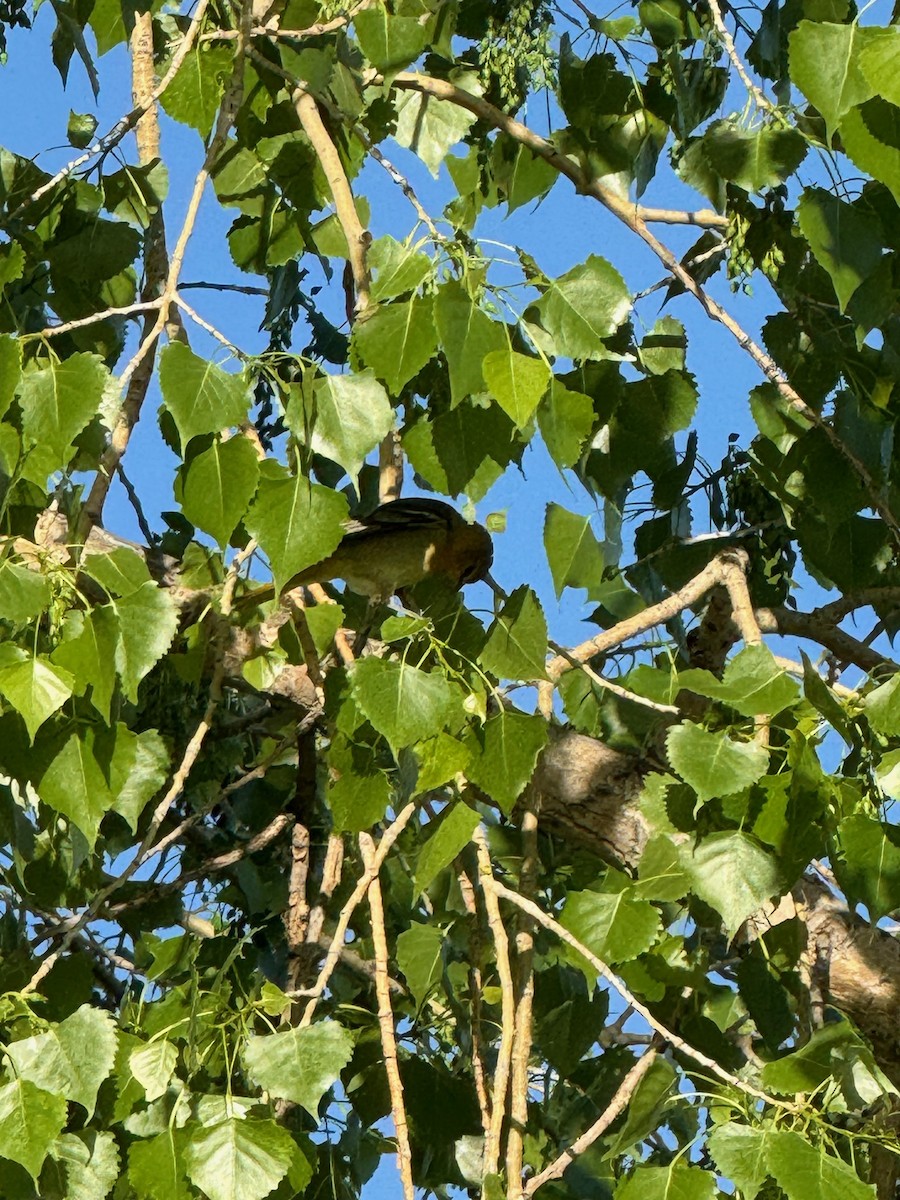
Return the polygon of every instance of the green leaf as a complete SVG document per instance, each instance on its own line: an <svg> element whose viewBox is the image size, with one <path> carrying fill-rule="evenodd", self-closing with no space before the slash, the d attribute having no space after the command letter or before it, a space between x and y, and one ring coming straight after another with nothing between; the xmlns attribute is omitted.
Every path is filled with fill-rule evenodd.
<svg viewBox="0 0 900 1200"><path fill-rule="evenodd" d="M559 354L578 360L605 358L608 353L601 340L610 337L628 317L631 306L631 297L622 277L608 261L592 254L584 263L552 281L536 306L543 326L552 337Z"/></svg>
<svg viewBox="0 0 900 1200"><path fill-rule="evenodd" d="M295 1143L289 1132L274 1121L249 1118L230 1117L208 1128L193 1129L186 1142L184 1156L188 1178L211 1200L260 1200L275 1188L286 1175L294 1156Z"/></svg>
<svg viewBox="0 0 900 1200"><path fill-rule="evenodd" d="M18 1078L0 1088L0 1156L20 1164L36 1181L51 1146L65 1125L67 1112L65 1097L44 1091L29 1080Z"/></svg>
<svg viewBox="0 0 900 1200"><path fill-rule="evenodd" d="M83 694L91 688L91 702L106 722L110 720L110 705L116 682L116 651L119 639L118 619L112 605L97 606L84 616L80 623L80 632L57 646L51 657L52 662L71 674L76 694Z"/></svg>
<svg viewBox="0 0 900 1200"><path fill-rule="evenodd" d="M797 130L767 127L752 131L744 129L727 120L715 123L703 136L703 150L714 170L723 178L750 192L757 192L780 185L794 173L807 152L807 142Z"/></svg>
<svg viewBox="0 0 900 1200"><path fill-rule="evenodd" d="M249 404L247 382L243 376L229 374L216 364L198 357L183 342L172 342L160 353L159 382L165 404L175 422L183 448L194 436L218 432L242 423L247 415Z"/></svg>
<svg viewBox="0 0 900 1200"><path fill-rule="evenodd" d="M434 926L415 923L398 935L396 946L397 963L419 1007L423 1005L429 993L440 980L443 968L442 951L445 936L441 929Z"/></svg>
<svg viewBox="0 0 900 1200"><path fill-rule="evenodd" d="M152 579L144 557L135 550L125 547L118 547L108 552L89 553L86 548L82 564L83 570L101 585L106 592L115 596L129 596Z"/></svg>
<svg viewBox="0 0 900 1200"><path fill-rule="evenodd" d="M0 418L4 415L13 399L20 380L22 360L21 343L18 339L4 333L0 338ZM2 291L2 275L0 275L0 291ZM2 261L0 261L0 269L2 269Z"/></svg>
<svg viewBox="0 0 900 1200"><path fill-rule="evenodd" d="M785 1094L816 1091L826 1082L849 1071L859 1079L861 1073L859 1069L869 1053L862 1040L847 1020L842 1018L813 1031L808 1041L798 1049L765 1064L761 1073L761 1085L770 1090Z"/></svg>
<svg viewBox="0 0 900 1200"><path fill-rule="evenodd" d="M900 735L900 674L895 674L887 682L872 690L864 697L863 706L865 714L870 725L876 732L888 736Z"/></svg>
<svg viewBox="0 0 900 1200"><path fill-rule="evenodd" d="M589 891L568 894L559 922L599 958L608 963L629 962L651 948L661 932L660 918L655 908L648 901L636 899L631 889L627 887L620 892L608 894ZM596 977L596 971L585 962L584 968L590 981Z"/></svg>
<svg viewBox="0 0 900 1200"><path fill-rule="evenodd" d="M709 1172L698 1167L690 1167L676 1161L665 1167L637 1166L624 1184L616 1188L616 1200L713 1200L717 1193L715 1177Z"/></svg>
<svg viewBox="0 0 900 1200"><path fill-rule="evenodd" d="M315 1120L322 1099L336 1081L352 1056L353 1040L352 1035L335 1020L323 1020L312 1025L264 1036L249 1036L243 1056L249 1072L258 1085L273 1095L300 1104Z"/></svg>
<svg viewBox="0 0 900 1200"><path fill-rule="evenodd" d="M98 126L97 117L90 113L77 113L73 110L70 110L67 126L67 137L70 144L76 148L83 149L90 145L94 133Z"/></svg>
<svg viewBox="0 0 900 1200"><path fill-rule="evenodd" d="M500 406L520 429L528 424L547 389L552 377L549 367L543 360L529 357L509 349L492 351L484 357L482 367L486 384Z"/></svg>
<svg viewBox="0 0 900 1200"><path fill-rule="evenodd" d="M602 550L591 528L590 518L572 513L555 503L549 503L546 509L544 528L544 543L556 593L558 599L566 587L585 588L591 590L600 586L602 582L604 563Z"/></svg>
<svg viewBox="0 0 900 1200"><path fill-rule="evenodd" d="M380 72L396 71L412 63L428 45L429 27L417 17L395 15L380 5L355 13L353 23L359 45L368 61Z"/></svg>
<svg viewBox="0 0 900 1200"><path fill-rule="evenodd" d="M109 1014L89 1005L84 1005L57 1026L43 1033L11 1043L5 1050L19 1077L57 1096L81 1104L90 1119L93 1114L99 1087L110 1074L115 1060L117 1043L114 1022Z"/></svg>
<svg viewBox="0 0 900 1200"><path fill-rule="evenodd" d="M370 368L386 385L391 395L398 395L406 383L417 375L437 351L437 333L434 320L432 298L415 296L411 299L373 307L355 324L351 341L351 354Z"/></svg>
<svg viewBox="0 0 900 1200"><path fill-rule="evenodd" d="M105 1197L110 1193L119 1175L119 1156L115 1138L112 1133L86 1129L75 1133L68 1133L60 1136L51 1150L52 1159L63 1168L65 1179L65 1200L93 1200Z"/></svg>
<svg viewBox="0 0 900 1200"><path fill-rule="evenodd" d="M128 1178L140 1200L190 1200L183 1149L187 1137L181 1130L168 1126L165 1130L153 1138L133 1142L129 1148L128 1156Z"/></svg>
<svg viewBox="0 0 900 1200"><path fill-rule="evenodd" d="M226 46L214 46L202 44L190 50L180 68L161 97L162 106L172 119L196 129L205 140L210 135L222 95L232 69L234 51Z"/></svg>
<svg viewBox="0 0 900 1200"><path fill-rule="evenodd" d="M337 548L344 531L342 523L348 512L347 501L343 496L300 475L290 477L281 470L264 474L245 524L269 560L278 590L296 573L323 560Z"/></svg>
<svg viewBox="0 0 900 1200"><path fill-rule="evenodd" d="M845 113L877 93L869 83L860 67L859 57L862 50L877 39L883 31L867 30L856 22L845 24L803 20L789 36L789 68L792 81L824 117L829 141Z"/></svg>
<svg viewBox="0 0 900 1200"><path fill-rule="evenodd" d="M94 846L102 818L113 806L108 777L96 754L96 734L92 726L83 726L71 734L50 762L38 783L38 790L42 800L51 808L67 817L81 830L90 848Z"/></svg>
<svg viewBox="0 0 900 1200"><path fill-rule="evenodd" d="M900 108L877 97L846 113L841 120L840 132L845 151L857 166L885 184L890 190L895 200L900 204Z"/></svg>
<svg viewBox="0 0 900 1200"><path fill-rule="evenodd" d="M367 256L367 264L374 277L370 292L370 299L374 302L390 299L414 291L432 275L433 268L431 259L425 254L406 243L401 243L389 235L385 235L372 243Z"/></svg>
<svg viewBox="0 0 900 1200"><path fill-rule="evenodd" d="M416 863L415 890L417 894L424 892L443 869L448 866L470 841L479 821L478 813L459 800L443 815L438 825L421 847Z"/></svg>
<svg viewBox="0 0 900 1200"><path fill-rule="evenodd" d="M682 848L682 866L692 881L694 891L723 917L729 937L734 935L744 920L755 912L772 897L781 894L782 884L777 859L765 852L756 838L741 832L718 832L707 836L698 845Z"/></svg>
<svg viewBox="0 0 900 1200"><path fill-rule="evenodd" d="M340 736L333 739L328 754L329 778L326 797L336 830L357 833L370 828L383 818L392 797L391 783L371 747L349 741Z"/></svg>
<svg viewBox="0 0 900 1200"><path fill-rule="evenodd" d="M39 370L27 372L22 378L19 394L19 402L22 412L22 427L23 443L27 446L39 446L41 451L51 456L54 466L63 466L69 459L71 442L83 431L100 408L109 374L101 359L93 354L77 353L61 362L54 362Z"/></svg>
<svg viewBox="0 0 900 1200"><path fill-rule="evenodd" d="M25 624L40 614L48 607L50 600L50 590L46 579L38 572L16 564L7 559L0 566L0 617L16 625Z"/></svg>
<svg viewBox="0 0 900 1200"><path fill-rule="evenodd" d="M468 769L468 776L475 785L481 788L507 813L511 811L515 802L533 775L538 756L548 740L547 724L542 718L517 712L503 711L489 718L481 729L470 734L469 741L472 748L472 756Z"/></svg>
<svg viewBox="0 0 900 1200"><path fill-rule="evenodd" d="M182 510L189 521L212 536L224 548L255 494L259 478L259 464L255 448L249 440L242 436L236 436L224 441L216 439L208 449L192 459L186 469L182 492Z"/></svg>
<svg viewBox="0 0 900 1200"><path fill-rule="evenodd" d="M753 1200L768 1176L768 1143L772 1130L745 1126L729 1121L715 1127L708 1140L708 1147L719 1171L736 1185L748 1200Z"/></svg>
<svg viewBox="0 0 900 1200"><path fill-rule="evenodd" d="M559 176L559 172L541 155L534 152L518 142L514 142L512 148L513 159L509 164L495 166L495 179L505 192L509 213L537 198L544 195L552 188Z"/></svg>
<svg viewBox="0 0 900 1200"><path fill-rule="evenodd" d="M534 590L523 584L509 596L489 629L487 640L479 656L480 664L499 679L537 680L545 677L548 631L543 611Z"/></svg>
<svg viewBox="0 0 900 1200"><path fill-rule="evenodd" d="M860 45L857 64L869 86L868 96L880 96L886 101L894 105L900 105L900 83L896 70L897 56L900 51L900 30L895 25L886 28L874 29L862 27L857 28L857 34Z"/></svg>
<svg viewBox="0 0 900 1200"><path fill-rule="evenodd" d="M877 921L900 906L900 848L890 835L892 828L861 813L855 813L841 820L837 827L834 850L829 855L840 884L851 903L862 903L867 907L871 920Z"/></svg>
<svg viewBox="0 0 900 1200"><path fill-rule="evenodd" d="M468 396L483 392L487 388L482 365L485 358L491 352L505 350L508 346L508 337L503 324L487 316L471 299L459 281L451 280L438 288L434 303L434 320L449 368L451 399L453 405L457 405Z"/></svg>
<svg viewBox="0 0 900 1200"><path fill-rule="evenodd" d="M354 664L351 671L353 697L361 712L386 739L395 751L432 736L448 726L456 728L462 723L463 712L460 693L446 678L436 672L426 672L406 663L369 657Z"/></svg>
<svg viewBox="0 0 900 1200"><path fill-rule="evenodd" d="M880 222L877 218L845 202L824 189L817 188L804 191L797 208L799 225L817 260L831 277L842 312L846 311L847 304L864 280L873 273L881 261L883 252Z"/></svg>
<svg viewBox="0 0 900 1200"><path fill-rule="evenodd" d="M437 177L442 162L450 149L466 135L477 118L459 105L417 92L406 92L401 95L396 103L398 118L394 136L398 144L418 154L433 176ZM450 72L450 80L470 92L480 93L480 88L473 74Z"/></svg>
<svg viewBox="0 0 900 1200"><path fill-rule="evenodd" d="M0 668L0 694L22 715L32 741L40 726L58 710L73 693L74 681L68 671L56 667L43 658L24 657Z"/></svg>
<svg viewBox="0 0 900 1200"><path fill-rule="evenodd" d="M580 392L569 390L554 376L549 390L537 410L538 425L549 454L558 467L562 469L574 466L580 457L594 425L594 413L593 404L589 397Z"/></svg>
<svg viewBox="0 0 900 1200"><path fill-rule="evenodd" d="M694 669L679 673L678 682L680 687L720 700L745 716L764 714L774 716L799 700L799 687L776 662L769 648L761 644L747 646L737 655L728 661L721 680L705 670Z"/></svg>
<svg viewBox="0 0 900 1200"><path fill-rule="evenodd" d="M814 1145L801 1134L788 1130L773 1131L767 1138L768 1170L789 1200L833 1200L836 1196L843 1200L874 1200L876 1193L874 1185L865 1184L850 1165L829 1154L825 1143Z"/></svg>
<svg viewBox="0 0 900 1200"><path fill-rule="evenodd" d="M369 370L361 374L347 375L329 375L316 379L310 403L297 387L293 387L287 409L288 426L300 441L310 445L313 450L343 467L350 479L355 482L365 459L380 443L394 425L394 415L386 391Z"/></svg>
<svg viewBox="0 0 900 1200"><path fill-rule="evenodd" d="M151 581L130 594L114 601L114 609L118 619L120 639L116 657L116 666L120 677L123 694L132 702L137 701L139 683L167 651L178 629L179 617L178 611L168 592Z"/></svg>
<svg viewBox="0 0 900 1200"><path fill-rule="evenodd" d="M453 495L465 492L473 502L478 502L503 472L504 466L520 457L523 446L510 419L497 405L491 404L486 408L465 400L454 408L435 417L423 416L403 435L402 444L414 469L438 491Z"/></svg>
<svg viewBox="0 0 900 1200"><path fill-rule="evenodd" d="M724 731L712 732L690 722L684 722L670 730L666 740L668 757L674 769L695 791L701 802L741 791L759 780L766 772L769 757L766 749L753 743L737 742Z"/></svg>
<svg viewBox="0 0 900 1200"><path fill-rule="evenodd" d="M416 745L413 749L418 768L414 794L422 794L437 788L453 779L458 773L464 771L469 759L469 748L458 739L442 732Z"/></svg>
<svg viewBox="0 0 900 1200"><path fill-rule="evenodd" d="M175 1070L179 1054L174 1044L166 1039L158 1039L131 1051L129 1058L129 1065L132 1075L144 1089L147 1102L151 1102L165 1095Z"/></svg>

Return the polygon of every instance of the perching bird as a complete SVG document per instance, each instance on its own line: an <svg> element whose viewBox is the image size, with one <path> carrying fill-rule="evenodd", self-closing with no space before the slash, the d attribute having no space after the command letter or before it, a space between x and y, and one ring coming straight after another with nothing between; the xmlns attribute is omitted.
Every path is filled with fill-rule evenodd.
<svg viewBox="0 0 900 1200"><path fill-rule="evenodd" d="M297 573L282 587L282 594L303 585L343 579L353 591L375 600L385 600L402 589L416 584L428 577L440 577L455 588L486 578L492 564L493 548L489 532L479 523L470 524L449 504L430 498L412 498L384 503L364 519L345 521L346 533L337 549L324 560ZM258 603L272 596L272 589L260 589L251 595Z"/></svg>

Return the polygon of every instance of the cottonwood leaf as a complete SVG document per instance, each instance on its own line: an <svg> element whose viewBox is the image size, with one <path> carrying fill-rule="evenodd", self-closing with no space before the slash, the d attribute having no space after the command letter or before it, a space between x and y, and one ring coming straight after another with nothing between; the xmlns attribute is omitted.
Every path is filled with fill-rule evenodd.
<svg viewBox="0 0 900 1200"><path fill-rule="evenodd" d="M798 223L816 259L830 276L839 302L841 312L845 311L851 298L860 286L878 267L883 257L881 222L873 215L862 211L824 189L811 188L805 190L797 207Z"/></svg>
<svg viewBox="0 0 900 1200"><path fill-rule="evenodd" d="M50 600L50 589L47 581L42 574L6 559L0 566L0 613L2 619L18 625L27 623L40 614L48 607Z"/></svg>
<svg viewBox="0 0 900 1200"><path fill-rule="evenodd" d="M165 1094L176 1067L178 1055L175 1045L166 1039L159 1038L131 1051L129 1058L129 1065L132 1075L144 1089L147 1101L152 1102Z"/></svg>
<svg viewBox="0 0 900 1200"><path fill-rule="evenodd" d="M102 819L114 804L107 775L94 753L97 734L92 726L82 726L71 734L46 768L37 785L41 798L49 807L67 817L81 831L90 847L94 846Z"/></svg>
<svg viewBox="0 0 900 1200"><path fill-rule="evenodd" d="M205 140L209 137L224 90L233 66L234 56L229 47L202 44L189 51L180 68L161 96L161 103L168 115L177 121L195 128Z"/></svg>
<svg viewBox="0 0 900 1200"><path fill-rule="evenodd" d="M395 71L410 64L418 57L428 44L429 30L428 24L423 25L417 16L397 16L381 6L358 11L354 16L353 23L359 45L368 61L380 72Z"/></svg>
<svg viewBox="0 0 900 1200"><path fill-rule="evenodd" d="M591 528L590 518L570 512L556 503L549 503L546 509L544 528L544 543L556 593L558 599L566 587L593 589L600 586L603 579L604 557L599 543Z"/></svg>
<svg viewBox="0 0 900 1200"><path fill-rule="evenodd" d="M182 1130L170 1126L153 1138L133 1142L128 1151L128 1177L140 1200L190 1200L183 1149L188 1135Z"/></svg>
<svg viewBox="0 0 900 1200"><path fill-rule="evenodd" d="M51 661L71 674L76 694L84 694L90 688L90 701L108 724L110 717L110 705L116 682L116 652L119 640L118 618L112 605L96 606L83 616L80 634L60 643L52 653Z"/></svg>
<svg viewBox="0 0 900 1200"><path fill-rule="evenodd" d="M526 585L521 585L509 596L489 629L487 639L478 657L483 668L501 679L535 680L544 678L548 635L546 620L539 601L533 590Z"/></svg>
<svg viewBox="0 0 900 1200"><path fill-rule="evenodd" d="M0 1156L20 1164L36 1182L49 1150L66 1123L67 1111L65 1097L43 1090L27 1079L18 1078L0 1088Z"/></svg>
<svg viewBox="0 0 900 1200"><path fill-rule="evenodd" d="M712 732L690 722L684 722L670 730L666 740L667 752L671 765L694 790L701 802L741 791L758 781L766 772L769 756L765 748L754 743L737 742L724 731Z"/></svg>
<svg viewBox="0 0 900 1200"><path fill-rule="evenodd" d="M22 360L21 341L8 334L2 334L0 338L0 418L4 415L14 396L20 380ZM0 292L2 289L2 262L0 262Z"/></svg>
<svg viewBox="0 0 900 1200"><path fill-rule="evenodd" d="M396 297L405 293L413 292L432 275L432 260L424 253L407 244L399 242L388 234L372 243L367 256L367 264L375 276L370 289L370 299L375 302Z"/></svg>
<svg viewBox="0 0 900 1200"><path fill-rule="evenodd" d="M406 663L369 657L355 663L351 672L353 697L361 712L386 739L394 750L411 745L435 734L448 726L458 727L462 723L463 713L460 692L446 678L435 672L426 672Z"/></svg>
<svg viewBox="0 0 900 1200"><path fill-rule="evenodd" d="M533 775L537 760L548 739L547 724L542 718L517 712L503 711L489 718L479 730L470 732L467 740L471 748L472 754L467 771L470 780L485 791L507 814L511 811L517 799Z"/></svg>
<svg viewBox="0 0 900 1200"><path fill-rule="evenodd" d="M182 510L190 522L210 535L224 548L255 494L259 478L259 463L256 451L247 437L235 436L225 441L217 440L205 451L191 459L185 470L182 488Z"/></svg>
<svg viewBox="0 0 900 1200"><path fill-rule="evenodd" d="M165 404L175 422L183 448L195 436L220 431L240 424L246 418L249 405L248 381L242 376L228 373L214 363L199 357L185 344L177 341L166 346L160 354L159 382Z"/></svg>
<svg viewBox="0 0 900 1200"><path fill-rule="evenodd" d="M462 139L476 120L475 116L458 105L419 92L406 92L396 101L397 122L394 138L399 144L418 154L433 176L437 177L441 163L450 149ZM474 75L451 72L451 80L466 89L480 95L480 88Z"/></svg>
<svg viewBox="0 0 900 1200"><path fill-rule="evenodd" d="M628 962L647 951L657 939L661 930L659 914L649 901L636 899L630 888L614 893L602 893L587 891L570 894L567 898L560 919L561 924L599 958L608 963ZM579 956L590 981L596 977L596 970Z"/></svg>
<svg viewBox="0 0 900 1200"><path fill-rule="evenodd" d="M385 384L392 395L398 395L406 383L413 379L437 351L437 333L434 320L432 298L415 296L411 299L378 306L355 323L350 352L374 372Z"/></svg>
<svg viewBox="0 0 900 1200"><path fill-rule="evenodd" d="M837 1196L844 1200L874 1200L876 1193L875 1185L864 1183L849 1164L828 1153L827 1143L814 1144L807 1138L790 1130L777 1130L767 1137L768 1169L778 1185L790 1200L833 1200Z"/></svg>
<svg viewBox="0 0 900 1200"><path fill-rule="evenodd" d="M489 353L506 349L509 345L507 331L501 322L490 318L474 303L459 281L451 280L439 287L434 300L434 319L449 370L451 403L457 405L468 396L483 392L487 386L483 371L483 361Z"/></svg>
<svg viewBox="0 0 900 1200"><path fill-rule="evenodd" d="M343 467L349 478L355 482L366 457L383 439L394 425L394 415L386 391L369 370L355 375L329 375L317 377L310 397L305 387L292 386L287 409L288 426L301 443L310 445L313 450Z"/></svg>
<svg viewBox="0 0 900 1200"><path fill-rule="evenodd" d="M211 1200L260 1200L275 1188L286 1175L293 1159L295 1144L289 1132L274 1121L249 1118L229 1117L210 1127L194 1129L186 1140L184 1155L186 1171L191 1182Z"/></svg>
<svg viewBox="0 0 900 1200"><path fill-rule="evenodd" d="M130 594L116 599L113 603L119 626L119 643L116 655L116 664L123 692L127 699L136 704L138 696L138 685L167 651L178 629L179 615L174 602L165 589L150 581Z"/></svg>
<svg viewBox="0 0 900 1200"><path fill-rule="evenodd" d="M417 894L424 892L443 869L468 845L479 822L479 814L462 802L457 802L440 820L438 825L421 847L416 864L415 889Z"/></svg>
<svg viewBox="0 0 900 1200"><path fill-rule="evenodd" d="M825 121L829 140L845 114L877 93L867 79L860 65L860 52L868 45L877 40L877 35L884 31L870 31L855 22L844 24L804 20L789 34L789 68L792 81L821 114Z"/></svg>
<svg viewBox="0 0 900 1200"><path fill-rule="evenodd" d="M290 477L280 468L263 475L256 496L245 523L269 560L277 589L281 589L294 574L323 560L337 548L344 531L342 523L348 512L348 504L343 495L299 475Z"/></svg>
<svg viewBox="0 0 900 1200"><path fill-rule="evenodd" d="M741 1125L735 1122L727 1122L715 1127L708 1139L709 1150L721 1174L734 1182L748 1200L753 1200L768 1176L768 1153L771 1130Z"/></svg>
<svg viewBox="0 0 900 1200"><path fill-rule="evenodd" d="M20 659L0 667L0 694L22 715L31 741L42 724L60 708L73 693L75 681L68 671L40 657L35 658L23 655Z"/></svg>
<svg viewBox="0 0 900 1200"><path fill-rule="evenodd" d="M519 428L525 427L530 420L547 389L552 377L549 367L543 360L526 356L510 349L503 349L489 352L483 360L482 368L486 385L500 406Z"/></svg>
<svg viewBox="0 0 900 1200"><path fill-rule="evenodd" d="M442 950L445 936L441 929L419 923L415 923L398 936L396 946L397 963L407 982L417 1004L421 1006L436 983L440 981L443 969Z"/></svg>
<svg viewBox="0 0 900 1200"><path fill-rule="evenodd" d="M681 687L724 702L743 715L752 716L762 714L775 715L796 702L800 694L798 686L777 663L768 647L762 644L746 646L727 663L721 680L708 671L697 669L679 672L678 683Z"/></svg>
<svg viewBox="0 0 900 1200"><path fill-rule="evenodd" d="M269 1035L248 1037L244 1057L248 1070L258 1085L275 1096L300 1104L315 1120L321 1099L334 1084L352 1056L354 1040L347 1030L335 1021L327 1019L306 1027L299 1027Z"/></svg>
<svg viewBox="0 0 900 1200"><path fill-rule="evenodd" d="M697 844L682 848L682 866L692 882L695 893L722 916L729 936L733 936L746 919L782 890L782 881L778 861L764 850L756 838L741 832L718 832L710 835Z"/></svg>
<svg viewBox="0 0 900 1200"><path fill-rule="evenodd" d="M550 388L537 410L537 420L541 435L552 459L561 468L573 467L581 456L586 442L592 431L595 421L593 402L586 394L566 388L554 375Z"/></svg>
<svg viewBox="0 0 900 1200"><path fill-rule="evenodd" d="M616 1188L616 1200L712 1200L717 1194L716 1180L713 1174L698 1167L690 1167L676 1161L664 1167L637 1166L624 1184Z"/></svg>
<svg viewBox="0 0 900 1200"><path fill-rule="evenodd" d="M60 362L54 362L38 370L27 372L21 380L19 392L19 404L22 411L22 434L25 445L37 446L52 459L51 470L68 462L70 444L83 431L100 408L109 373L100 356L88 353L77 353Z"/></svg>
<svg viewBox="0 0 900 1200"><path fill-rule="evenodd" d="M543 326L552 337L559 354L578 360L600 359L608 355L602 340L611 336L628 316L631 306L631 297L622 277L608 261L592 254L585 262L551 282L544 294L535 306Z"/></svg>
<svg viewBox="0 0 900 1200"><path fill-rule="evenodd" d="M88 1005L84 1005L58 1025L43 1033L10 1043L6 1051L20 1078L29 1080L38 1087L81 1105L90 1118L93 1114L99 1087L111 1072L116 1055L117 1037L111 1015Z"/></svg>

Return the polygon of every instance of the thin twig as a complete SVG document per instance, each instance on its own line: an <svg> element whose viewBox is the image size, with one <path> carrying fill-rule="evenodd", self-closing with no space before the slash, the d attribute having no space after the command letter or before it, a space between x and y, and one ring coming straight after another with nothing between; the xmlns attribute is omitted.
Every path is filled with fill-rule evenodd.
<svg viewBox="0 0 900 1200"><path fill-rule="evenodd" d="M508 888L492 876L482 879L482 884L497 895L527 912L542 926L552 932L582 955L602 978L607 981L648 1025L676 1050L707 1070L717 1079L754 1098L772 1106L790 1112L796 1111L795 1105L760 1090L724 1069L718 1062L693 1047L663 1025L650 1010L637 999L621 981L611 968L557 921L541 910L537 904Z"/></svg>
<svg viewBox="0 0 900 1200"><path fill-rule="evenodd" d="M483 1177L487 1178L498 1172L501 1152L501 1138L507 1110L507 1093L509 1088L515 1027L515 990L510 962L508 938L493 886L494 878L487 840L482 828L478 826L473 836L478 862L479 881L483 892L488 922L494 942L497 969L501 990L501 1029L492 1089L491 1122L484 1144Z"/></svg>
<svg viewBox="0 0 900 1200"><path fill-rule="evenodd" d="M397 1160L404 1200L414 1200L415 1192L412 1174L412 1158L402 1081L400 1073L392 1007L388 962L389 958L382 893L377 872L368 889L368 901L371 918L375 965L374 979L378 1006L378 1017L385 1070L388 1086L397 1145ZM371 867L375 853L374 841L368 833L359 833L359 843L364 863L367 868Z"/></svg>
<svg viewBox="0 0 900 1200"><path fill-rule="evenodd" d="M574 1160L588 1149L613 1123L628 1105L641 1081L650 1069L658 1056L658 1051L651 1047L631 1067L605 1110L597 1120L550 1164L526 1183L523 1194L526 1198L532 1196L543 1184L555 1179L560 1179Z"/></svg>
<svg viewBox="0 0 900 1200"><path fill-rule="evenodd" d="M21 341L25 342L30 339L36 339L45 340L75 331L114 317L136 316L141 313L158 309L160 303L159 299L141 301L122 307L109 308L85 317L66 322L59 325L49 326L35 333L21 333Z"/></svg>
<svg viewBox="0 0 900 1200"><path fill-rule="evenodd" d="M400 812L386 830L371 861L365 868L354 890L340 912L331 941L331 945L315 983L309 991L310 998L300 1022L301 1027L310 1025L319 1001L340 958L340 953L349 924L355 909L365 896L372 881L377 875L391 848L416 811L416 805L410 802Z"/></svg>
<svg viewBox="0 0 900 1200"><path fill-rule="evenodd" d="M193 322L217 340L238 359L244 360L249 356L209 322L198 314L194 308L177 293L174 298L175 304L187 314Z"/></svg>
<svg viewBox="0 0 900 1200"><path fill-rule="evenodd" d="M521 1200L523 1193L524 1138L528 1116L529 1067L533 1040L534 960L534 922L530 915L520 910L517 915L515 942L516 954L516 1004L510 1092L510 1118L506 1152L506 1175L509 1200ZM538 818L540 794L529 788L522 803L521 833L522 857L519 878L519 892L532 899L536 891L539 862L538 839Z"/></svg>
<svg viewBox="0 0 900 1200"><path fill-rule="evenodd" d="M725 50L737 73L758 107L770 113L777 112L776 106L770 101L749 75L737 51L732 37L726 26L717 0L706 0L717 32Z"/></svg>
<svg viewBox="0 0 900 1200"><path fill-rule="evenodd" d="M602 632L551 660L547 665L547 676L555 682L561 675L597 655L620 645L632 638L670 620L705 596L711 589L724 582L723 562L741 551L727 551L715 558L692 579L676 592L656 604Z"/></svg>

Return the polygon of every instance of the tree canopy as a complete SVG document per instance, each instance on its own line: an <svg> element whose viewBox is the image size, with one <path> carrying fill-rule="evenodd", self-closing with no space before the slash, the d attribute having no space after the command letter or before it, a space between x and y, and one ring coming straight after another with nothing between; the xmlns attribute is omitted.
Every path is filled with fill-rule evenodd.
<svg viewBox="0 0 900 1200"><path fill-rule="evenodd" d="M723 0L648 0L606 13L591 0L195 0L55 0L41 8L0 0L3 104L39 104L5 85L3 71L42 43L62 86L79 71L97 96L127 61L134 105L107 126L79 111L38 145L0 149L0 1188L4 1200L352 1200L394 1161L390 1194L550 1200L893 1198L898 1174L900 910L900 674L890 646L900 623L900 503L895 426L900 408L900 30L845 0L788 0L739 7ZM346 527L402 491L449 499L513 543L496 593L426 579L393 608L331 583L278 594L287 581L336 551ZM497 488L535 461L527 486L545 495L542 529L504 531ZM583 260L554 277L540 263L558 231L561 195L578 215ZM143 453L172 485L162 506L132 483L128 464ZM500 246L484 227L527 209L529 244ZM701 399L749 431L716 452ZM714 355L752 387L709 385L697 365ZM132 507L141 542L116 529L117 496ZM166 150L175 123L192 131L193 156ZM648 286L612 242L657 270ZM66 134L69 149L56 170L43 153Z"/></svg>

